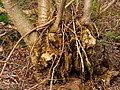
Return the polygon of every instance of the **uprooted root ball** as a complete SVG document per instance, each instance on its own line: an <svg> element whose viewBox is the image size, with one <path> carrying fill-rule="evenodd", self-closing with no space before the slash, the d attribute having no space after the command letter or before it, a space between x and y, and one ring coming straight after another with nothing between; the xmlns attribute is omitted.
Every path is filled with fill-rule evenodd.
<svg viewBox="0 0 120 90"><path fill-rule="evenodd" d="M71 72L74 70L77 72L82 72L78 74L81 75L86 73L81 71L86 70L90 72L91 76L92 74L91 64L89 60L93 54L93 47L96 43L96 39L92 36L91 31L92 30L90 30L84 26L80 27L76 27L76 32L73 30L67 27L64 27L64 29L61 29L57 32L50 32L46 30L42 35L41 39L41 43L40 43L38 59L37 64L38 65L35 77L36 77L38 81L47 81L51 80L52 76L52 74L54 74L53 79L55 81L59 80L64 81L68 79ZM88 68L84 70L85 67Z"/></svg>

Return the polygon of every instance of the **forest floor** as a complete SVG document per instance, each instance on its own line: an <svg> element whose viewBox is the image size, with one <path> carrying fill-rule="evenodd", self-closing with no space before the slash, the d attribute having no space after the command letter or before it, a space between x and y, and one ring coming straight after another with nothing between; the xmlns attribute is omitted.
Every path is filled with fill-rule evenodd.
<svg viewBox="0 0 120 90"><path fill-rule="evenodd" d="M76 74L72 74L67 82L63 84L64 83L57 83L53 86L53 90L120 90L120 4L119 0L117 2L113 4L110 8L95 21L100 36L97 40L97 43L94 48L95 52L95 55L92 60L93 64L93 80L86 80L83 82ZM32 72L34 71L33 65L31 63L28 48L26 47L24 42L22 41L15 50L9 60L6 63L5 61L8 55L17 41L20 37L20 35L17 31L13 30L13 26L9 25L10 24L4 25L1 22L0 27L0 35L4 34L0 39L0 70L1 72L5 63L7 64L4 70L0 79L0 90L49 90L50 86L51 85L44 85L40 84L36 81ZM32 2L28 4L31 7L35 7L33 6L37 4L33 2ZM28 7L27 5L26 3L26 7Z"/></svg>

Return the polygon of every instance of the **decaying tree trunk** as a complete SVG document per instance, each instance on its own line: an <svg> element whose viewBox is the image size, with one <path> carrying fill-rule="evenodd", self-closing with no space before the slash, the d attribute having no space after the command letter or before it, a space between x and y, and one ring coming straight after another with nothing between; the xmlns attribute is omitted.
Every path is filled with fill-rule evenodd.
<svg viewBox="0 0 120 90"><path fill-rule="evenodd" d="M35 75L36 79L41 82L51 79L51 84L54 78L58 79L63 78L61 80L65 81L65 78L68 78L70 73L71 73L72 69L74 69L79 72L84 72L84 65L86 64L90 72L91 65L88 58L90 56L86 51L89 47L93 47L95 45L96 41L96 40L92 35L90 31L87 27L80 25L76 26L75 21L77 19L72 18L72 22L73 23L67 26L63 23L61 22L64 10L65 10L66 0L57 0L59 1L57 11L53 14L56 15L55 22L51 24L44 29L40 31L41 35L41 36L36 32L35 31L30 34L26 37L24 39L26 43L30 48L30 51L32 47L33 49L31 55L31 59L32 63L35 67L36 70ZM16 3L15 0L2 0L6 10L14 24L16 25L18 31L22 36L33 29L32 25L25 16L20 9ZM52 19L49 16L55 17L51 15L50 8L51 10L50 4L50 0L38 0L38 23L39 25L47 23L49 19ZM81 22L88 25L91 24L91 20L92 2L94 0L85 0L83 18L82 16ZM80 0L76 0L76 8L78 8L78 1ZM73 10L71 16L74 13L75 12ZM56 77L53 76L55 75Z"/></svg>

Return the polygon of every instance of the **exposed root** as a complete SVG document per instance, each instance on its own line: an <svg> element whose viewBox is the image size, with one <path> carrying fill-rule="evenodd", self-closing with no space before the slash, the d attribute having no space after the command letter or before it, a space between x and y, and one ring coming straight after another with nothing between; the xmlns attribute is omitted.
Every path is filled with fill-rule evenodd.
<svg viewBox="0 0 120 90"><path fill-rule="evenodd" d="M90 73L90 79L92 76L92 71L91 64L89 60L91 58L89 58L92 54L93 53L88 54L89 52L89 48L94 46L96 44L96 40L92 35L90 30L84 26L81 25L81 27L79 26L75 26L75 22L73 20L73 26L71 29L70 26L66 26L63 21L62 28L62 29L57 32L50 32L46 30L42 35L41 40L39 51L40 51L38 57L39 55L38 59L39 59L37 63L38 65L37 70L38 68L37 76L34 76L41 82L45 81L45 83L49 83L50 81L50 87L52 90L53 81L55 81L55 82L59 79L61 79L61 81L65 82L69 76L69 75L72 71L72 69L75 69L81 76L81 72L84 77L85 75L85 67L87 67L87 68ZM72 29L73 27L73 31Z"/></svg>

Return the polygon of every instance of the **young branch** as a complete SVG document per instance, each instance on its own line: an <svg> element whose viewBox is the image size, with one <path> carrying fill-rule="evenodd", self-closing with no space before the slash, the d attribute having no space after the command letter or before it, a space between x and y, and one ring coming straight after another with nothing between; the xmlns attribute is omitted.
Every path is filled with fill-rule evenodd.
<svg viewBox="0 0 120 90"><path fill-rule="evenodd" d="M50 4L49 0L38 0L38 22L39 24L43 24L47 22L48 20L48 19L50 12Z"/></svg>
<svg viewBox="0 0 120 90"><path fill-rule="evenodd" d="M60 22L62 18L64 9L65 8L66 0L61 0L59 6L57 16L55 22L51 28L50 31L53 32L57 30Z"/></svg>
<svg viewBox="0 0 120 90"><path fill-rule="evenodd" d="M84 24L91 24L91 18L92 8L92 4L93 0L84 0L84 6L83 17L81 18L81 22Z"/></svg>

